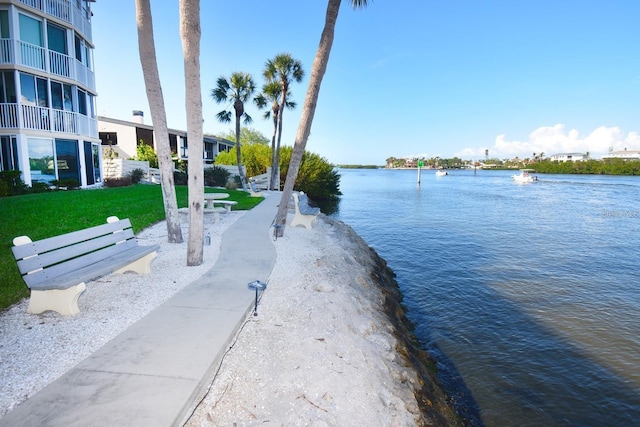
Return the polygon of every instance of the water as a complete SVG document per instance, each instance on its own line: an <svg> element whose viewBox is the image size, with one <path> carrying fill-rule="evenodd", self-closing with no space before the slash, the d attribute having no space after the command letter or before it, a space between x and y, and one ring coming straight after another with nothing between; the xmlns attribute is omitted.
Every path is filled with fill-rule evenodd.
<svg viewBox="0 0 640 427"><path fill-rule="evenodd" d="M420 186L416 170L341 170L341 189L344 195L334 216L350 225L386 260L395 272L419 340L437 359L443 383L471 425L502 426L640 426L640 272L640 177L541 175L538 183L521 185L512 182L509 171L452 171L449 176L435 177L434 171L423 171Z"/></svg>

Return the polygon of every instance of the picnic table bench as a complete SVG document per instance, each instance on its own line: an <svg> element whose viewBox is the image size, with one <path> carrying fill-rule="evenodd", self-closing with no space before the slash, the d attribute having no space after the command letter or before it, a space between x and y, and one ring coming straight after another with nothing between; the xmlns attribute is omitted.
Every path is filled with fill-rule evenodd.
<svg viewBox="0 0 640 427"><path fill-rule="evenodd" d="M313 207L309 205L308 198L304 192L300 191L299 193L293 192L292 194L294 199L295 213L290 225L294 227L298 225L302 225L308 229L312 229L312 225L320 211L319 207Z"/></svg>
<svg viewBox="0 0 640 427"><path fill-rule="evenodd" d="M108 217L105 224L35 241L26 236L16 237L13 241L12 251L17 262L19 270L26 284L31 290L28 313L38 314L51 309L63 315L74 315L80 312L77 303L80 294L87 288L85 282L108 274L132 271L142 274L149 274L151 260L156 256L159 245L139 246L128 219L119 220L116 216Z"/></svg>

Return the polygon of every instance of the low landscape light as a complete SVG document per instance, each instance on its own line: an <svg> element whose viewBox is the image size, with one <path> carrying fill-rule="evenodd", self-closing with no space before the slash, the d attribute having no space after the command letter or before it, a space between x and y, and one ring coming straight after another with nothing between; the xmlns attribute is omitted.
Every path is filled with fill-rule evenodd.
<svg viewBox="0 0 640 427"><path fill-rule="evenodd" d="M255 301L254 312L254 316L257 316L258 294L259 290L265 290L267 286L267 284L261 281L257 280L256 280L252 282L251 282L247 285L249 290L254 290L255 288Z"/></svg>

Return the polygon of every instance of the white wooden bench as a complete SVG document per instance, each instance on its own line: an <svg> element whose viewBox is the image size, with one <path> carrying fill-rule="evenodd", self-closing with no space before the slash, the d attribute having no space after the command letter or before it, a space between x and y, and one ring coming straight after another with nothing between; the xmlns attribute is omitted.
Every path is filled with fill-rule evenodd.
<svg viewBox="0 0 640 427"><path fill-rule="evenodd" d="M40 240L34 242L27 235L14 238L12 250L20 271L26 284L31 290L28 312L36 315L50 309L64 315L74 315L80 312L77 303L80 294L87 288L85 282L108 274L132 271L147 275L150 271L150 264L160 246L139 246L133 232L129 219L120 220L113 216L108 218L105 224Z"/></svg>
<svg viewBox="0 0 640 427"><path fill-rule="evenodd" d="M311 207L308 203L308 198L304 192L298 192L300 193L293 192L294 203L295 207L295 214L290 224L293 227L300 225L302 225L308 229L312 229L312 225L320 211L320 209L316 207Z"/></svg>

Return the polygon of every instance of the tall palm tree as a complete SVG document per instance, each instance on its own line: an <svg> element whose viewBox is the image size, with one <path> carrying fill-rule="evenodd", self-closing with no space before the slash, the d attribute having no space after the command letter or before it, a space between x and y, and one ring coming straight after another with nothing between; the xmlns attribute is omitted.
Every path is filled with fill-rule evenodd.
<svg viewBox="0 0 640 427"><path fill-rule="evenodd" d="M203 120L200 69L200 43L201 37L200 14L200 0L180 0L180 31L184 61L185 87L185 103L187 119L187 135L190 154L188 168L189 228L189 235L187 251L187 266L195 266L203 263L204 217L204 186L203 135Z"/></svg>
<svg viewBox="0 0 640 427"><path fill-rule="evenodd" d="M275 149L272 153L272 172L270 188L279 190L279 177L277 174L279 163L283 116L284 108L294 108L296 104L289 101L291 95L290 90L290 84L293 82L301 82L304 76L304 72L301 62L295 59L288 53L280 53L274 58L266 62L263 74L267 82L276 82L280 84L280 96L278 116L277 121L278 135ZM278 183L276 189L276 181Z"/></svg>
<svg viewBox="0 0 640 427"><path fill-rule="evenodd" d="M136 0L136 17L138 32L139 53L145 84L147 96L155 131L155 146L158 157L167 230L169 243L182 243L183 239L178 212L176 194L174 184L173 167L163 94L159 76L153 32L153 24L149 0Z"/></svg>
<svg viewBox="0 0 640 427"><path fill-rule="evenodd" d="M284 187L275 222L277 226L276 233L279 238L283 235L286 222L289 201L300 166L310 132L319 94L321 83L326 70L334 37L335 26L342 0L328 0L325 22L318 49L315 56L308 87L296 136L293 150ZM368 0L349 0L353 8L361 8L367 6Z"/></svg>
<svg viewBox="0 0 640 427"><path fill-rule="evenodd" d="M223 76L218 78L216 88L211 90L211 97L218 103L229 101L233 104L233 108L235 112L236 152L239 174L243 189L246 189L246 178L242 166L241 156L240 125L241 120L246 126L252 122L252 118L248 115L244 109L244 105L251 97L255 91L255 85L252 77L250 74L239 72L233 72L229 80ZM216 116L220 122L225 123L231 122L232 111L227 109L218 113Z"/></svg>
<svg viewBox="0 0 640 427"><path fill-rule="evenodd" d="M281 85L277 82L272 82L264 84L262 91L254 100L259 109L268 108L262 117L266 120L271 119L273 124L273 132L271 140L271 157L270 162L273 166L275 154L278 125L278 119L280 108L279 104ZM273 180L269 179L269 189L271 190L275 188L271 184ZM272 176L277 172L272 169ZM269 106L269 102L272 104Z"/></svg>

